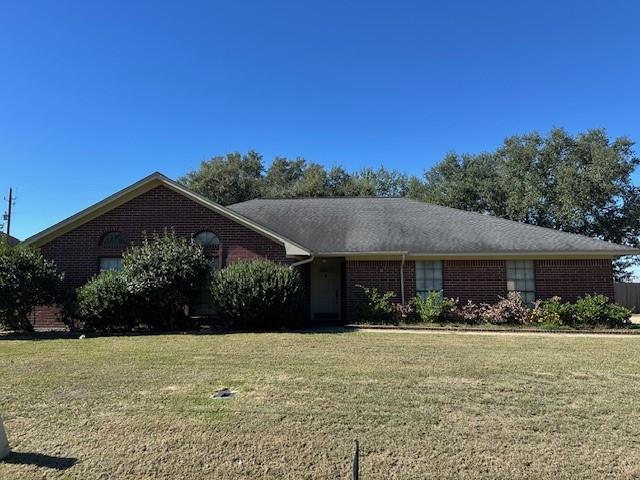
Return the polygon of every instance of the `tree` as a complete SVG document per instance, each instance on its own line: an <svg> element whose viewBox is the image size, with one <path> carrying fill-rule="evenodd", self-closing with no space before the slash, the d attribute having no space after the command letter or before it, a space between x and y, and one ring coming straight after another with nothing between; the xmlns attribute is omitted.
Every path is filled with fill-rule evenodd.
<svg viewBox="0 0 640 480"><path fill-rule="evenodd" d="M202 162L199 169L188 173L178 180L194 191L222 205L227 205L260 197L260 184L262 179L263 165L262 156L254 151L250 151L244 155L237 153L230 153L225 156L218 156Z"/></svg>
<svg viewBox="0 0 640 480"><path fill-rule="evenodd" d="M261 185L261 196L269 198L290 198L295 196L296 185L302 180L306 166L306 161L299 157L294 160L290 160L284 157L276 157L268 168Z"/></svg>
<svg viewBox="0 0 640 480"><path fill-rule="evenodd" d="M50 305L55 303L63 275L58 273L54 263L45 259L38 251L20 246L11 247L6 240L0 238L0 327L13 330L24 330L31 331L33 328L28 319L29 314L36 305Z"/></svg>
<svg viewBox="0 0 640 480"><path fill-rule="evenodd" d="M354 182L356 186L356 195L361 196L365 195L370 196L389 197L404 196L407 190L408 184L408 176L396 170L388 170L382 166L376 170L368 167L361 170L354 175Z"/></svg>
<svg viewBox="0 0 640 480"><path fill-rule="evenodd" d="M481 212L545 227L581 234L631 246L640 246L640 190L631 183L631 175L640 161L633 151L633 142L625 137L610 140L603 128L572 136L562 129L553 129L547 136L536 133L509 137L495 152L472 155L448 154L444 160L425 173L423 185L410 181L409 195L423 200L456 208ZM628 266L638 261L626 259L616 262L616 278L621 279L629 278Z"/></svg>

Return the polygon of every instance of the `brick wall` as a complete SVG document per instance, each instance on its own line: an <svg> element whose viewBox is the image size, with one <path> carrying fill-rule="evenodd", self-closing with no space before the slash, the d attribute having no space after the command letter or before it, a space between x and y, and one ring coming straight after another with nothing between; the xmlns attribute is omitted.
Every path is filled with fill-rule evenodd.
<svg viewBox="0 0 640 480"><path fill-rule="evenodd" d="M556 259L556 260L535 260L536 290L536 298L546 298L557 295L568 301L573 301L578 297L590 293L602 293L614 299L613 286L612 263L606 259ZM475 303L495 303L500 296L505 297L507 292L506 269L506 260L444 260L443 265L443 287L445 296L459 299L463 304L470 300ZM394 302L400 302L400 260L396 261L345 261L345 305L347 321L356 321L357 307L362 298L360 289L354 286L358 284L368 287L375 287L382 291L395 291ZM405 286L405 301L410 300L415 294L415 261L406 261L404 270Z"/></svg>
<svg viewBox="0 0 640 480"><path fill-rule="evenodd" d="M578 297L587 294L598 293L606 295L612 300L614 299L613 273L611 260L603 259L555 259L551 260L539 260L535 262L536 276L536 298L546 298L556 295L567 301L573 301Z"/></svg>
<svg viewBox="0 0 640 480"><path fill-rule="evenodd" d="M107 232L116 230L122 232L129 243L140 243L143 239L145 234L162 233L165 229L172 230L179 236L189 236L204 230L210 230L216 233L221 242L221 262L223 266L236 260L258 257L268 258L277 261L287 261L284 247L252 230L208 209L203 206L164 186L159 186L53 240L41 248L44 256L55 261L59 269L65 273L65 286L74 288L80 286L99 271L99 256L120 256L122 247L101 247L99 243L102 236Z"/></svg>
<svg viewBox="0 0 640 480"><path fill-rule="evenodd" d="M60 320L60 309L55 306L36 306L29 315L29 321L34 328L38 330L56 330L65 328L65 325Z"/></svg>
<svg viewBox="0 0 640 480"><path fill-rule="evenodd" d="M458 298L462 304L470 300L475 303L493 303L497 301L499 296L506 296L506 262L502 260L444 260L443 265L443 281L444 295L449 298Z"/></svg>
<svg viewBox="0 0 640 480"><path fill-rule="evenodd" d="M391 291L395 293L393 302L401 302L400 268L401 260L395 261L346 261L344 269L345 281L344 293L346 316L347 322L357 321L356 315L357 309L362 297L362 290L355 285L361 285L365 287L375 287L381 292ZM406 302L415 295L415 261L406 261L404 266L405 296Z"/></svg>
<svg viewBox="0 0 640 480"><path fill-rule="evenodd" d="M289 262L284 247L254 231L204 207L182 195L164 186L159 186L59 237L44 245L41 250L46 258L54 260L59 270L65 273L64 287L75 288L83 284L99 271L99 258L103 256L120 256L124 248L99 246L100 240L105 233L112 231L121 231L129 243L140 243L146 234L161 233L168 229L181 236L190 236L203 230L211 230L219 237L221 244L220 253L222 266L238 260L260 257L283 262ZM51 313L40 310L33 313L36 323L52 327Z"/></svg>

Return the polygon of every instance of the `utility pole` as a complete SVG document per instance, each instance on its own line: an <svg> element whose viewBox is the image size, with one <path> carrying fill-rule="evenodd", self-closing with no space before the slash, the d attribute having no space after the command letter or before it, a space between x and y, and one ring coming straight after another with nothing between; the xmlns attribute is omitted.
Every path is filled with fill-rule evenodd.
<svg viewBox="0 0 640 480"><path fill-rule="evenodd" d="M8 209L6 213L4 214L4 218L7 222L7 236L10 236L11 220L13 200L12 188L11 187L9 191L8 204Z"/></svg>

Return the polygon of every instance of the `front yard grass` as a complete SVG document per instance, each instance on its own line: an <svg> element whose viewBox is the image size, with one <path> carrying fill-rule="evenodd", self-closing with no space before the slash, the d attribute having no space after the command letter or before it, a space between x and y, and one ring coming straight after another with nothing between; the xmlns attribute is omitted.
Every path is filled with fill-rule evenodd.
<svg viewBox="0 0 640 480"><path fill-rule="evenodd" d="M583 338L482 335L429 335L353 332L349 333L295 334L168 335L49 340L0 340L0 406L16 457L11 463L0 463L0 479L53 479L304 478L349 478L353 438L361 440L361 478L593 478L639 478L640 470L640 338ZM76 459L75 464L62 471L29 463L29 453ZM211 400L209 395L222 386L239 392L230 400Z"/></svg>

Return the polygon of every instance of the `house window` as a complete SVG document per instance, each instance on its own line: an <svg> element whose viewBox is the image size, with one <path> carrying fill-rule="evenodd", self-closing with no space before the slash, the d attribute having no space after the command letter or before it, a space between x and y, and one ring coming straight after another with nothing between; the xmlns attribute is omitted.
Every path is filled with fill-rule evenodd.
<svg viewBox="0 0 640 480"><path fill-rule="evenodd" d="M208 273L206 278L196 293L190 304L190 315L199 316L212 316L216 314L210 287L212 276L220 267L220 241L216 234L210 231L202 231L194 236L194 241L203 247L204 252L207 258L208 269Z"/></svg>
<svg viewBox="0 0 640 480"><path fill-rule="evenodd" d="M533 303L535 299L535 273L534 262L530 260L520 260L516 261L507 261L507 290L510 292L518 292L524 301L529 304Z"/></svg>
<svg viewBox="0 0 640 480"><path fill-rule="evenodd" d="M195 235L194 240L195 242L204 247L216 247L220 245L220 242L216 234L210 231L202 231Z"/></svg>
<svg viewBox="0 0 640 480"><path fill-rule="evenodd" d="M424 298L429 292L436 291L443 291L442 261L416 261L416 294Z"/></svg>
<svg viewBox="0 0 640 480"><path fill-rule="evenodd" d="M117 231L112 231L107 233L101 238L100 245L105 246L122 246L126 244L126 241L124 236L121 232Z"/></svg>
<svg viewBox="0 0 640 480"><path fill-rule="evenodd" d="M122 270L122 257L100 257L99 262L99 266L101 273L102 271L111 270L118 271Z"/></svg>

